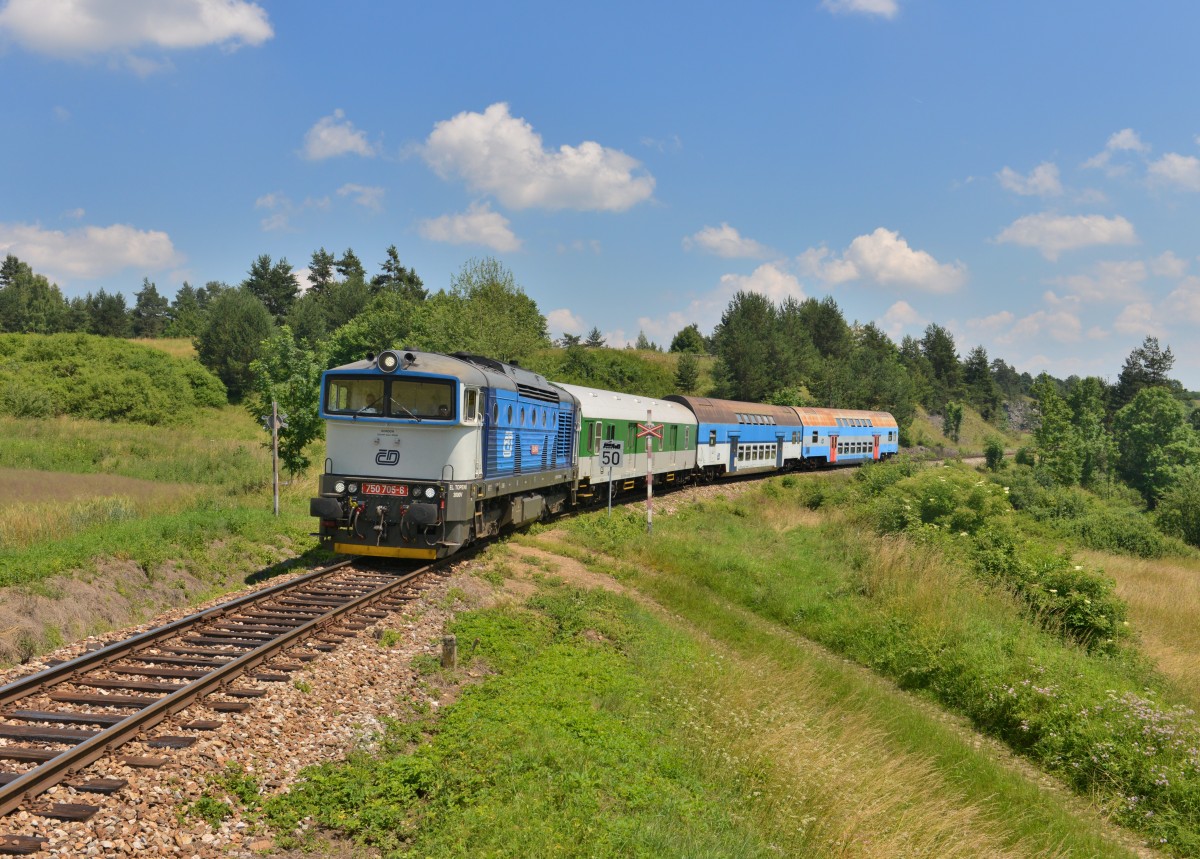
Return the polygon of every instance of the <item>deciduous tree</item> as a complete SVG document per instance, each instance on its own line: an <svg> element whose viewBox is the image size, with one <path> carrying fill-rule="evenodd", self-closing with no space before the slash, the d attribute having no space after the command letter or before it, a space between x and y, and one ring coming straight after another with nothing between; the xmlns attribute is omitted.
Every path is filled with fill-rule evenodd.
<svg viewBox="0 0 1200 859"><path fill-rule="evenodd" d="M672 340L670 347L670 352L689 352L695 354L705 354L707 350L707 345L704 337L701 333L697 324L692 323L679 331Z"/></svg>
<svg viewBox="0 0 1200 859"><path fill-rule="evenodd" d="M306 451L310 443L322 436L324 428L319 412L320 380L326 362L323 353L298 346L294 335L286 325L261 343L256 359L249 364L253 382L245 403L252 415L261 416L272 414L272 401L276 402L281 413L285 414L287 426L279 429L279 459L289 474L294 475L306 469L312 462ZM273 442L269 437L265 443L269 448Z"/></svg>
<svg viewBox="0 0 1200 859"><path fill-rule="evenodd" d="M1142 494L1148 505L1153 506L1161 495L1171 486L1176 469L1200 464L1200 441L1186 421L1186 409L1166 387L1152 386L1141 389L1130 403L1117 412L1113 420L1113 433L1118 453L1117 470L1123 479Z"/></svg>

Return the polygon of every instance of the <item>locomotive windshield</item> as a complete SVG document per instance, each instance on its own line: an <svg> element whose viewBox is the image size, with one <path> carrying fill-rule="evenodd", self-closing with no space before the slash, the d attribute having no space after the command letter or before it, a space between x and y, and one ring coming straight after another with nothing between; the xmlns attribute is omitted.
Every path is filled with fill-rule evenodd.
<svg viewBox="0 0 1200 859"><path fill-rule="evenodd" d="M454 384L450 381L421 379L368 377L361 378L338 376L328 379L325 399L326 411L331 414L359 416L377 416L422 420L451 420L455 419Z"/></svg>

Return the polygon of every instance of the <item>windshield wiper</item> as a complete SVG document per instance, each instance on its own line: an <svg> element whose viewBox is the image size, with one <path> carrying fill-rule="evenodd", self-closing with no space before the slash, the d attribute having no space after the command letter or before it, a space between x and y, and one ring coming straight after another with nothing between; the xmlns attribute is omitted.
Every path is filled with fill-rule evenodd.
<svg viewBox="0 0 1200 859"><path fill-rule="evenodd" d="M393 400L391 402L393 409L397 409L403 412L413 419L418 422L422 422L423 420L406 407Z"/></svg>

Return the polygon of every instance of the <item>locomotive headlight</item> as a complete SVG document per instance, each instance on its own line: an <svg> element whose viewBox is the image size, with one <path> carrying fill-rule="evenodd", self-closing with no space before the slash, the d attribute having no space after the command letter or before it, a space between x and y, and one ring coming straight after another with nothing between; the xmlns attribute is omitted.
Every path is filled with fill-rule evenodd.
<svg viewBox="0 0 1200 859"><path fill-rule="evenodd" d="M358 484L352 482L347 485L347 490L351 493L355 493L358 489Z"/></svg>
<svg viewBox="0 0 1200 859"><path fill-rule="evenodd" d="M334 485L334 491L339 494L345 492L346 488L346 484L342 481L338 480Z"/></svg>
<svg viewBox="0 0 1200 859"><path fill-rule="evenodd" d="M431 486L426 488L424 493L427 498L431 499L435 497L436 493L436 488Z"/></svg>
<svg viewBox="0 0 1200 859"><path fill-rule="evenodd" d="M399 366L400 358L395 352L389 350L383 352L378 356L377 365L382 372L389 373L395 372Z"/></svg>

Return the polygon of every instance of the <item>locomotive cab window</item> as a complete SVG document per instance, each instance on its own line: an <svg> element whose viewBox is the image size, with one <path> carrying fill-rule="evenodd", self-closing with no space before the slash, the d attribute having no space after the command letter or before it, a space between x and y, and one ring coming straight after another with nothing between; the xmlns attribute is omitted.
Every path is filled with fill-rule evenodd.
<svg viewBox="0 0 1200 859"><path fill-rule="evenodd" d="M336 414L365 415L382 415L384 406L384 379L380 377L364 378L333 377L328 380L326 391L326 408L328 412Z"/></svg>
<svg viewBox="0 0 1200 859"><path fill-rule="evenodd" d="M464 412L464 417L467 422L477 422L479 419L479 391L475 389L470 389L466 392Z"/></svg>
<svg viewBox="0 0 1200 859"><path fill-rule="evenodd" d="M455 420L454 384L449 381L414 379L391 379L389 383L388 413L391 417L404 418L415 418L423 420Z"/></svg>
<svg viewBox="0 0 1200 859"><path fill-rule="evenodd" d="M387 379L376 377L355 378L338 376L328 379L326 390L326 409L329 413L355 416L381 416L413 420L455 420L455 385L450 380Z"/></svg>

